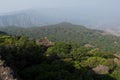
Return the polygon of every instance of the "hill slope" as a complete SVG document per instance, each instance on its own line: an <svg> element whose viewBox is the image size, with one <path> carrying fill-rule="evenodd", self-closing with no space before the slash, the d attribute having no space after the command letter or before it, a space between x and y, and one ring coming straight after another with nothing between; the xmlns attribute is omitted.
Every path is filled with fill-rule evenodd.
<svg viewBox="0 0 120 80"><path fill-rule="evenodd" d="M9 34L19 36L19 35L23 35L33 38L37 39L47 36L50 40L55 41L56 41L73 42L81 45L90 44L97 47L107 51L120 51L119 49L120 47L120 38L112 35L108 33L106 33L102 31L89 29L85 27L80 25L76 25L69 23L64 22L62 23L58 23L60 24L46 26L40 27L23 28L12 27L2 28L0 30L7 32Z"/></svg>
<svg viewBox="0 0 120 80"><path fill-rule="evenodd" d="M8 34L2 31L0 31L0 34Z"/></svg>

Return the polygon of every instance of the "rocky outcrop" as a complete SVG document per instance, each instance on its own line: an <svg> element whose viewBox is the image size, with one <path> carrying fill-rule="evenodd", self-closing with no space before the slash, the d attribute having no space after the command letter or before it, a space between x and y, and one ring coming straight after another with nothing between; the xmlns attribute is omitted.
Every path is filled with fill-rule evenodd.
<svg viewBox="0 0 120 80"><path fill-rule="evenodd" d="M37 40L36 39L36 44L41 45L47 46L47 47L55 45L54 44L54 42L49 41L47 37L44 37L44 38Z"/></svg>
<svg viewBox="0 0 120 80"><path fill-rule="evenodd" d="M120 60L118 58L114 58L114 62L118 65L120 65Z"/></svg>
<svg viewBox="0 0 120 80"><path fill-rule="evenodd" d="M115 57L119 59L120 59L120 54L114 54Z"/></svg>
<svg viewBox="0 0 120 80"><path fill-rule="evenodd" d="M0 60L0 80L16 80L18 79L14 79L13 74L13 72L9 67L5 66L4 61Z"/></svg>
<svg viewBox="0 0 120 80"><path fill-rule="evenodd" d="M109 67L102 65L98 65L98 66L92 69L95 73L100 74L105 74L109 72Z"/></svg>
<svg viewBox="0 0 120 80"><path fill-rule="evenodd" d="M94 48L94 46L90 44L86 44L83 46L88 47Z"/></svg>
<svg viewBox="0 0 120 80"><path fill-rule="evenodd" d="M118 65L120 65L120 54L114 54L115 58L114 57L114 62Z"/></svg>

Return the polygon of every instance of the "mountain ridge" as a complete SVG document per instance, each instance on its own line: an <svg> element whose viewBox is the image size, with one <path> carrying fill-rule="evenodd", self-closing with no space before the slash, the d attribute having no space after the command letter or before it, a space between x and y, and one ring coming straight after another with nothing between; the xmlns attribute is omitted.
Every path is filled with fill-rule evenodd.
<svg viewBox="0 0 120 80"><path fill-rule="evenodd" d="M65 9L49 8L43 8L39 9L32 9L17 11L6 13L5 13L1 15L0 16L0 27L12 26L21 27L26 27L24 28L28 27L39 26L37 27L41 26L45 26L55 24L62 22L68 22L80 25L84 25L88 27L89 28L93 29L104 30L109 32L113 34L118 36L120 35L119 22L119 18L115 18L114 20L110 20L114 18L114 17L109 18L105 18L105 19L101 17L94 18L94 16L92 13L91 16L86 16L86 13L81 12L79 15L77 10L74 10L71 12L71 10ZM72 14L73 11L75 13L73 14ZM113 29L117 29L117 31L115 30Z"/></svg>
<svg viewBox="0 0 120 80"><path fill-rule="evenodd" d="M108 50L115 51L119 51L120 45L119 47L120 42L120 38L109 33L104 32L104 31L92 29L90 29L80 25L77 25L69 23L63 22L64 23L59 23L54 25L35 27L24 28L18 27L10 27L0 28L0 30L5 32L9 34L14 36L18 36L23 35L31 38L38 39L42 38L46 36L47 37L52 41L56 42L57 41L70 42L75 43L79 45L91 44L92 45L107 51Z"/></svg>

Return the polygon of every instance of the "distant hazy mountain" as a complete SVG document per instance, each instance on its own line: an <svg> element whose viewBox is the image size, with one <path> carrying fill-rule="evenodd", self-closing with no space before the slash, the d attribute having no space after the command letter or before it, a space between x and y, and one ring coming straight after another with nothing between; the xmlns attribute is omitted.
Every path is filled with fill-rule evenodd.
<svg viewBox="0 0 120 80"><path fill-rule="evenodd" d="M2 15L0 17L0 25L1 27L10 26L24 27L39 26L44 24L48 24L52 22L52 18L50 21L50 18L38 13L39 12L33 12L29 11L31 12L27 11L26 12L14 13L16 14Z"/></svg>
<svg viewBox="0 0 120 80"><path fill-rule="evenodd" d="M24 27L39 26L44 25L48 25L55 24L61 22L70 22L75 24L79 24L86 25L92 27L96 27L95 22L96 24L98 21L99 20L95 19L90 18L92 17L86 16L86 13L80 12L78 10L62 9L58 9L54 8L52 9L36 9L26 10L13 12L2 14L4 15L0 15L0 27L11 26ZM93 26L94 24L95 26Z"/></svg>
<svg viewBox="0 0 120 80"><path fill-rule="evenodd" d="M27 10L12 12L0 15L0 27L10 26L25 27L41 26L46 25L56 24L62 22L68 22L76 24L88 26L86 27L90 28L104 30L111 33L116 35L120 35L120 22L119 24L120 18L119 19L118 15L112 16L110 16L115 14L112 13L108 14L96 13L98 14L93 13L89 13L89 11L87 12L86 10L85 13L82 9L81 11L79 10L64 9L60 9L53 8L49 9L35 9ZM91 10L90 12L92 12ZM94 13L94 10L93 11Z"/></svg>
<svg viewBox="0 0 120 80"><path fill-rule="evenodd" d="M55 24L59 22L70 22L72 23L86 25L91 26L95 25L93 26L96 27L101 26L102 20L100 19L101 20L97 20L97 18L93 18L93 17L86 16L86 14L82 12L78 12L77 10L59 9L35 9L31 10L26 10L14 12L9 13L1 15L0 18L0 26L16 26L23 27L38 26L42 25Z"/></svg>
<svg viewBox="0 0 120 80"><path fill-rule="evenodd" d="M32 10L26 10L15 12L8 13L1 15L0 16L0 27L10 26L25 27L38 26L47 25L56 24L56 23L65 21L69 20L68 22L74 18L70 19L67 17L71 15L68 15L68 13L60 10L52 9L44 9L46 10L42 9L34 9Z"/></svg>
<svg viewBox="0 0 120 80"><path fill-rule="evenodd" d="M2 31L0 31L0 34L8 34Z"/></svg>
<svg viewBox="0 0 120 80"><path fill-rule="evenodd" d="M37 26L46 25L50 24L55 23L57 22L56 17L54 17L50 15L48 14L50 14L48 10L48 12L44 11L44 13L41 9L41 11L37 10L25 10L27 11L22 11L9 13L5 15L1 15L0 18L0 25L1 27L10 26L25 27Z"/></svg>

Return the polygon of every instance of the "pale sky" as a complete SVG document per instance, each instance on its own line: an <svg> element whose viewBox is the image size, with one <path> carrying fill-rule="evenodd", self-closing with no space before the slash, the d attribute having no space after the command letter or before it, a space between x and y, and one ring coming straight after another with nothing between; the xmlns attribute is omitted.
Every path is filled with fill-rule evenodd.
<svg viewBox="0 0 120 80"><path fill-rule="evenodd" d="M83 11L87 9L87 10L91 10L93 9L97 11L104 11L102 12L106 11L111 12L111 11L120 12L119 9L120 11L120 0L0 0L0 13L2 13L16 11L34 8L59 8L63 9L61 8L77 9L80 10L78 9L83 9Z"/></svg>

